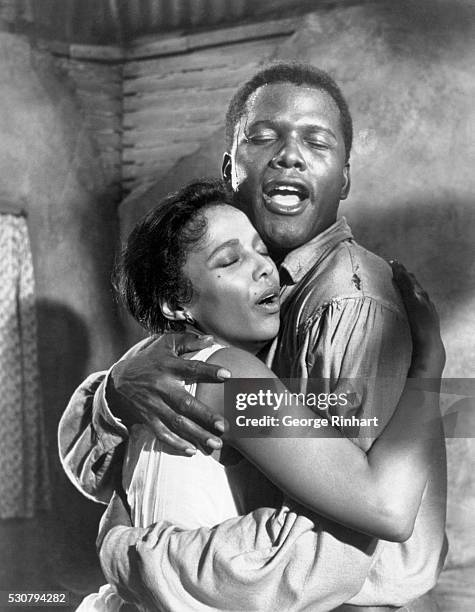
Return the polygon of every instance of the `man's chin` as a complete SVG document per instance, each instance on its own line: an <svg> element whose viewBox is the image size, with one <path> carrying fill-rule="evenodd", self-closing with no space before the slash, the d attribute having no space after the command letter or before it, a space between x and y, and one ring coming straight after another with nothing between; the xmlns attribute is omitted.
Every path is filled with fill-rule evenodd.
<svg viewBox="0 0 475 612"><path fill-rule="evenodd" d="M256 227L266 245L272 254L277 254L281 255L291 251L301 246L310 240L308 231L303 231L299 228L296 228L294 224L280 221L278 222L256 224ZM285 219L290 220L291 216Z"/></svg>

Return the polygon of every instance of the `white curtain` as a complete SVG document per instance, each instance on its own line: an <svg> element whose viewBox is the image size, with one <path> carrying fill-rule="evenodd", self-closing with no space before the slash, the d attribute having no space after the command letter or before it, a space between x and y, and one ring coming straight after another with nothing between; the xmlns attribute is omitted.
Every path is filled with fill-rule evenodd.
<svg viewBox="0 0 475 612"><path fill-rule="evenodd" d="M0 519L33 517L38 511L50 508L50 488L48 476L47 453L39 383L34 282L31 251L25 217L0 213Z"/></svg>

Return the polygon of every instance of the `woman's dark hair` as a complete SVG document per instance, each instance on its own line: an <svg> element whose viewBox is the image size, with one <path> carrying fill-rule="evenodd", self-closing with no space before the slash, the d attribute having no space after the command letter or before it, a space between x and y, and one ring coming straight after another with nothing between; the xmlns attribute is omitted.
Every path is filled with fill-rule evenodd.
<svg viewBox="0 0 475 612"><path fill-rule="evenodd" d="M114 273L114 285L119 295L133 317L149 332L156 333L169 329L179 329L183 327L182 323L170 321L163 315L160 304L161 300L166 300L172 309L190 302L193 294L191 283L184 275L182 269L188 254L200 244L206 234L207 224L204 210L211 205L232 204L232 193L223 181L209 179L204 179L192 182L179 191L170 195L163 200L137 224L129 236Z"/></svg>

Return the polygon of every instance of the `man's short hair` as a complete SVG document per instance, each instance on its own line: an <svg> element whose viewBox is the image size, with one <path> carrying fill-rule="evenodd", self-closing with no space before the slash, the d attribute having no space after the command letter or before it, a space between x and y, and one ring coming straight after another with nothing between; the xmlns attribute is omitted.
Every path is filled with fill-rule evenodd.
<svg viewBox="0 0 475 612"><path fill-rule="evenodd" d="M231 149L236 125L246 111L246 104L251 95L261 86L279 83L290 83L298 86L305 85L325 92L332 97L339 110L347 160L349 159L352 143L353 132L351 115L346 101L339 87L329 74L311 65L295 62L275 63L261 70L241 86L231 100L226 115L226 144L229 150Z"/></svg>

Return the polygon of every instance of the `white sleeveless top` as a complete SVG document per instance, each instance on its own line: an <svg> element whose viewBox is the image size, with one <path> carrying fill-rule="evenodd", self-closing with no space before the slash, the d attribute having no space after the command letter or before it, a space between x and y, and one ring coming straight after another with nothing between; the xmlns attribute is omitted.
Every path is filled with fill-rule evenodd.
<svg viewBox="0 0 475 612"><path fill-rule="evenodd" d="M275 489L269 489L269 482L249 463L243 459L226 467L210 456L199 451L192 457L176 456L172 450L162 443L144 426L134 425L131 430L122 471L123 486L130 506L133 527L147 527L156 522L164 520L176 526L188 529L213 526L269 503ZM117 612L128 607L112 586L108 584L101 587L99 591L86 596L75 612ZM191 358L205 361L223 346L214 345L197 353ZM265 538L264 552L278 550L271 542L266 521L266 528L259 531ZM245 558L256 544L250 531L250 544L245 543ZM196 384L184 386L192 395L196 395ZM257 563L252 559L248 567L255 573ZM262 553L261 547L257 546L257 554L260 560ZM285 537L281 540L288 545L289 538ZM265 562L265 575L270 570ZM231 491L231 481L235 495ZM278 574L280 582L281 568Z"/></svg>
<svg viewBox="0 0 475 612"><path fill-rule="evenodd" d="M174 454L172 449L155 438L154 434L143 425L134 425L131 431L123 467L123 484L131 510L132 524L137 527L146 527L158 521L167 520L178 526L188 529L213 526L239 514L224 466L211 456L205 454L198 450L195 456L189 457ZM191 359L205 361L222 346L216 344L197 353ZM196 395L196 384L184 386L190 394Z"/></svg>

